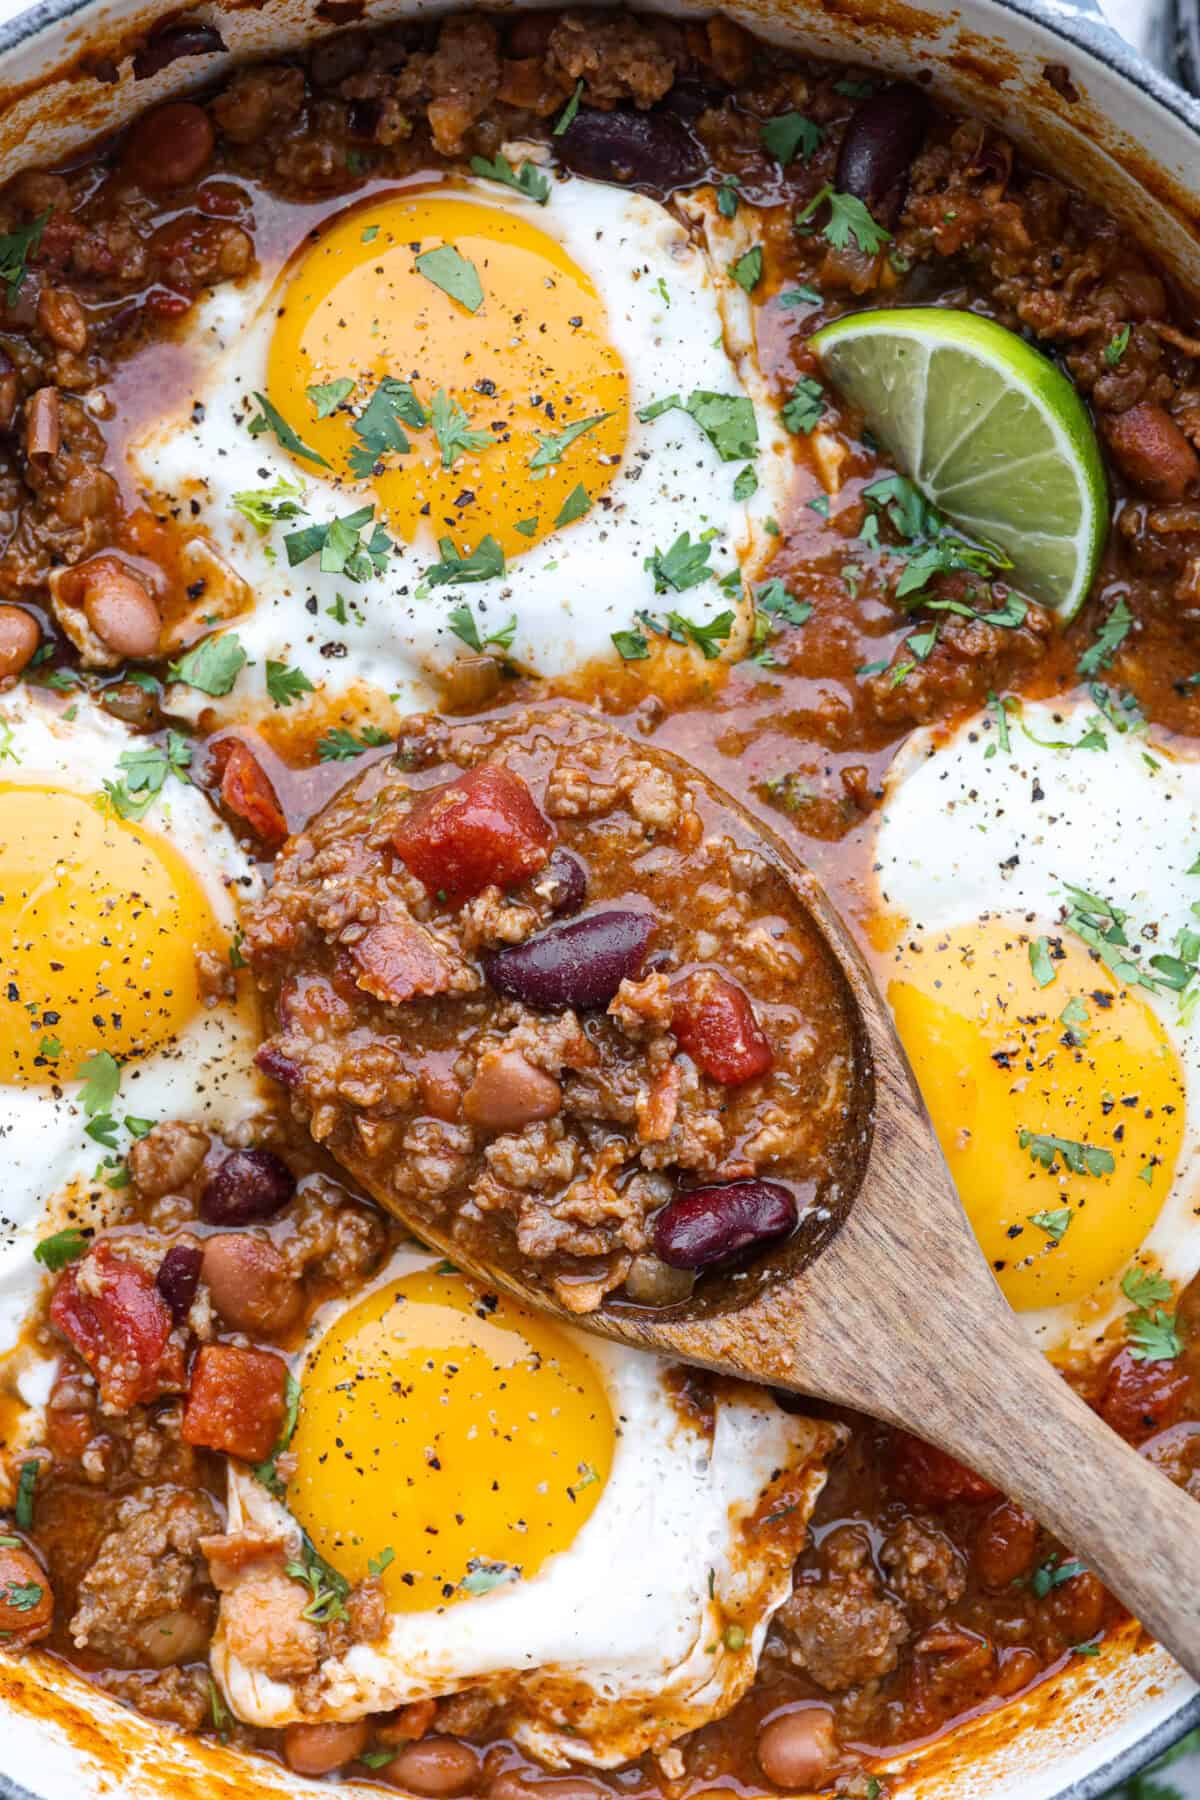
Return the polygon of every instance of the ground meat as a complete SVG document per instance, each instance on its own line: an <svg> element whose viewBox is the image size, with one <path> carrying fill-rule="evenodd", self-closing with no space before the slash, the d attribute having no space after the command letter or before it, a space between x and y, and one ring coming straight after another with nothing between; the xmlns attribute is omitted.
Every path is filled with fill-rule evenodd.
<svg viewBox="0 0 1200 1800"><path fill-rule="evenodd" d="M108 1669L99 1676L99 1683L107 1693L154 1719L195 1731L212 1722L211 1678L205 1665L184 1668L176 1667L153 1671L139 1670L123 1673Z"/></svg>
<svg viewBox="0 0 1200 1800"><path fill-rule="evenodd" d="M130 1145L127 1162L134 1190L138 1198L145 1201L154 1201L169 1193L184 1191L201 1172L211 1143L207 1133L194 1125L178 1122L165 1122L154 1126L144 1137Z"/></svg>
<svg viewBox="0 0 1200 1800"><path fill-rule="evenodd" d="M118 1510L115 1527L104 1540L94 1562L79 1584L78 1606L69 1626L73 1642L121 1668L158 1667L196 1659L207 1643L215 1611L215 1601L198 1544L218 1523L214 1505L203 1493L165 1486L142 1489L123 1500Z"/></svg>
<svg viewBox="0 0 1200 1800"><path fill-rule="evenodd" d="M878 1557L889 1586L911 1611L930 1620L937 1617L962 1597L966 1584L965 1561L944 1533L908 1517L883 1541Z"/></svg>
<svg viewBox="0 0 1200 1800"><path fill-rule="evenodd" d="M647 108L665 95L674 83L676 61L666 47L673 34L666 20L637 20L626 14L598 15L594 13L564 13L549 36L546 60L549 72L563 76L565 87L584 80L589 104L603 106L631 98L638 107Z"/></svg>
<svg viewBox="0 0 1200 1800"><path fill-rule="evenodd" d="M776 1615L775 1630L781 1635L789 1659L825 1690L834 1693L878 1679L893 1670L911 1631L902 1609L884 1595L872 1561L869 1538L859 1528L849 1527L832 1533L821 1548L825 1570L820 1579L798 1581L792 1595Z"/></svg>
<svg viewBox="0 0 1200 1800"><path fill-rule="evenodd" d="M249 144L292 122L303 107L305 96L305 79L302 71L295 67L265 64L237 71L225 90L216 96L211 106L211 115L223 135L236 144Z"/></svg>

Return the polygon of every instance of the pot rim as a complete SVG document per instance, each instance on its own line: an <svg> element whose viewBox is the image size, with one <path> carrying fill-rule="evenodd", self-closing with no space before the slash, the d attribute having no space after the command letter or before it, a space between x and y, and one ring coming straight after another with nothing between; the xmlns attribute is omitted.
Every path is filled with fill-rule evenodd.
<svg viewBox="0 0 1200 1800"><path fill-rule="evenodd" d="M1186 128L1200 137L1200 99L1195 99L1146 60L1112 29L1100 14L1056 0L988 0L1000 10L1031 21L1070 44L1151 99ZM1200 1691L1183 1700L1173 1713L1088 1774L1058 1792L1054 1800L1101 1800L1110 1790L1140 1772L1171 1749L1189 1730L1200 1726L1200 1696ZM96 5L98 0L37 0L35 4L0 23L0 59L40 35L62 25ZM0 1770L0 1800L51 1800L19 1784Z"/></svg>

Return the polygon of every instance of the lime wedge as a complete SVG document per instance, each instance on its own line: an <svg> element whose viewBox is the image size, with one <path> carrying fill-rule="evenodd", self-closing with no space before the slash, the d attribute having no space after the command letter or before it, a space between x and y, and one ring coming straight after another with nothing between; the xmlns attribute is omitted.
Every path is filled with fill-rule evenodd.
<svg viewBox="0 0 1200 1800"><path fill-rule="evenodd" d="M971 313L939 307L861 312L841 318L818 332L810 342L832 384L862 411L877 441L938 510L969 535L995 543L1011 558L1016 584L1066 621L1086 598L1102 548L1107 517L1107 492L1102 460L1086 407L1073 385L1049 360L1009 330Z"/></svg>

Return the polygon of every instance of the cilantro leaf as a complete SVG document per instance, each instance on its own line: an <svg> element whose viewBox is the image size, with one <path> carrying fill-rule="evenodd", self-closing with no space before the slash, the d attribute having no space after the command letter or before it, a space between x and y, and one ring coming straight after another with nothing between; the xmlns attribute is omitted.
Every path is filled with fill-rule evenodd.
<svg viewBox="0 0 1200 1800"><path fill-rule="evenodd" d="M723 177L717 190L717 208L723 218L732 219L736 216L739 202L738 189L740 185L739 179L733 175Z"/></svg>
<svg viewBox="0 0 1200 1800"><path fill-rule="evenodd" d="M785 427L794 434L811 434L826 410L826 404L821 384L813 378L801 377L796 382L788 399L782 409L782 417Z"/></svg>
<svg viewBox="0 0 1200 1800"><path fill-rule="evenodd" d="M305 1535L302 1546L302 1559L285 1563L285 1574L309 1586L311 1597L301 1616L318 1625L344 1620L348 1617L344 1603L350 1592L350 1583L320 1555Z"/></svg>
<svg viewBox="0 0 1200 1800"><path fill-rule="evenodd" d="M583 78L579 78L573 92L553 128L553 136L558 137L564 135L572 124L578 112L585 84Z"/></svg>
<svg viewBox="0 0 1200 1800"><path fill-rule="evenodd" d="M692 541L689 532L683 531L665 553L657 549L645 559L644 566L652 575L656 594L670 591L683 592L710 577L714 572L709 565L711 543L703 540Z"/></svg>
<svg viewBox="0 0 1200 1800"><path fill-rule="evenodd" d="M1127 322L1104 347L1103 354L1103 359L1107 367L1115 368L1119 365L1128 346L1131 334L1131 325Z"/></svg>
<svg viewBox="0 0 1200 1800"><path fill-rule="evenodd" d="M1173 1360L1182 1353L1183 1344L1176 1327L1174 1316L1167 1313L1159 1306L1150 1311L1136 1310L1125 1316L1125 1329L1131 1354L1137 1360L1146 1362Z"/></svg>
<svg viewBox="0 0 1200 1800"><path fill-rule="evenodd" d="M1047 937L1041 936L1029 943L1028 949L1031 971L1038 987L1046 987L1055 980L1056 973L1050 953L1050 943Z"/></svg>
<svg viewBox="0 0 1200 1800"><path fill-rule="evenodd" d="M613 632L610 639L624 661L647 660L650 654L648 640L642 632L635 628Z"/></svg>
<svg viewBox="0 0 1200 1800"><path fill-rule="evenodd" d="M805 161L809 161L824 139L824 131L799 111L790 111L766 121L760 130L760 137L769 154L782 165L787 166L799 152Z"/></svg>
<svg viewBox="0 0 1200 1800"><path fill-rule="evenodd" d="M480 540L474 551L464 557L457 550L452 537L446 536L438 539L441 560L425 571L423 581L431 587L451 583L479 582L504 576L506 564L502 548L496 539L489 534Z"/></svg>
<svg viewBox="0 0 1200 1800"><path fill-rule="evenodd" d="M82 1230L75 1228L66 1228L40 1241L34 1249L34 1259L49 1271L57 1273L68 1264L82 1256L88 1247L89 1240Z"/></svg>
<svg viewBox="0 0 1200 1800"><path fill-rule="evenodd" d="M521 1579L521 1571L519 1567L502 1562L490 1562L482 1558L470 1558L467 1567L467 1573L458 1584L461 1591L476 1596L485 1594L503 1584Z"/></svg>
<svg viewBox="0 0 1200 1800"><path fill-rule="evenodd" d="M815 306L823 304L823 297L818 290L806 284L802 284L782 292L777 297L779 305L788 309L796 309L802 306Z"/></svg>
<svg viewBox="0 0 1200 1800"><path fill-rule="evenodd" d="M260 413L250 420L247 429L252 436L258 436L270 430L282 447L297 455L326 468L330 467L327 459L306 445L268 398L262 393L255 390L253 397L261 409Z"/></svg>
<svg viewBox="0 0 1200 1800"><path fill-rule="evenodd" d="M1110 665L1133 625L1133 616L1122 594L1116 602L1093 642L1077 661L1077 672L1086 679L1098 674Z"/></svg>
<svg viewBox="0 0 1200 1800"><path fill-rule="evenodd" d="M357 738L349 730L339 727L332 728L319 739L317 744L318 758L320 762L348 760L362 754L368 749L382 747L391 741L386 733L376 727L368 725L362 728L361 738Z"/></svg>
<svg viewBox="0 0 1200 1800"><path fill-rule="evenodd" d="M797 228L801 230L826 201L829 205L829 217L821 233L835 249L844 250L852 244L864 255L873 256L891 239L891 234L875 221L866 205L855 195L838 192L827 182L812 198L797 216L795 222Z"/></svg>
<svg viewBox="0 0 1200 1800"><path fill-rule="evenodd" d="M277 1460L288 1449L296 1429L302 1392L300 1384L289 1371L285 1383L285 1412L278 1439L269 1457L263 1462L253 1466L252 1475L277 1498L283 1498L286 1485L278 1473Z"/></svg>
<svg viewBox="0 0 1200 1800"><path fill-rule="evenodd" d="M400 422L419 428L427 422L426 414L410 383L385 376L379 383L362 413L353 423L352 432L359 442L350 448L349 461L352 474L360 479L368 476L382 457L390 452L406 455L411 447Z"/></svg>
<svg viewBox="0 0 1200 1800"><path fill-rule="evenodd" d="M320 567L323 572L343 574L350 580L361 583L383 573L392 545L382 525L376 524L370 539L364 544L361 533L374 517L374 505L369 505L324 525L315 525L287 534L283 541L290 567L298 566L315 554L320 553Z"/></svg>
<svg viewBox="0 0 1200 1800"><path fill-rule="evenodd" d="M528 467L535 471L553 466L562 460L563 454L577 439L596 428L613 415L610 410L598 415L594 415L564 428L562 432L554 434L535 433L538 440L538 448L529 460Z"/></svg>
<svg viewBox="0 0 1200 1800"><path fill-rule="evenodd" d="M317 420L327 418L353 391L355 383L351 377L342 377L327 383L309 385L306 389L306 394L313 406Z"/></svg>
<svg viewBox="0 0 1200 1800"><path fill-rule="evenodd" d="M180 658L169 664L169 676L212 697L223 697L231 692L238 675L247 662L247 656L236 633L211 634Z"/></svg>
<svg viewBox="0 0 1200 1800"><path fill-rule="evenodd" d="M498 152L492 163L480 156L472 156L470 164L472 171L480 177L501 183L544 206L550 195L551 185L549 178L532 162L525 160L517 171L503 154Z"/></svg>
<svg viewBox="0 0 1200 1800"><path fill-rule="evenodd" d="M29 223L0 236L0 280L6 284L8 304L14 303L25 275L28 261L38 250L46 226L52 214L52 207Z"/></svg>
<svg viewBox="0 0 1200 1800"><path fill-rule="evenodd" d="M169 773L174 773L184 780L192 755L191 746L180 733L169 730L165 747L155 744L123 752L117 760L122 777L117 781L104 781L104 791L119 817L134 821L142 819L162 789Z"/></svg>
<svg viewBox="0 0 1200 1800"><path fill-rule="evenodd" d="M1134 1306L1142 1309L1171 1299L1173 1291L1171 1283L1162 1275L1134 1264L1124 1275L1121 1282L1121 1291Z"/></svg>
<svg viewBox="0 0 1200 1800"><path fill-rule="evenodd" d="M1154 990L1157 981L1127 952L1130 942L1125 930L1126 913L1112 903L1085 890L1066 884L1069 899L1064 923L1066 928L1097 953L1101 960L1119 980Z"/></svg>
<svg viewBox="0 0 1200 1800"><path fill-rule="evenodd" d="M474 264L451 245L444 244L438 248L423 252L415 257L415 268L424 277L471 313L477 312L483 304L484 292L478 272Z"/></svg>
<svg viewBox="0 0 1200 1800"><path fill-rule="evenodd" d="M1070 1225L1073 1215L1071 1207L1039 1212L1028 1216L1028 1222L1044 1232L1056 1243L1060 1242Z"/></svg>
<svg viewBox="0 0 1200 1800"><path fill-rule="evenodd" d="M15 1523L20 1530L29 1531L33 1524L33 1514L34 1494L40 1470L40 1464L35 1458L21 1463L18 1486L14 1509Z"/></svg>
<svg viewBox="0 0 1200 1800"><path fill-rule="evenodd" d="M754 289L761 278L763 270L763 249L757 245L752 247L729 266L729 274L732 280L749 295Z"/></svg>
<svg viewBox="0 0 1200 1800"><path fill-rule="evenodd" d="M315 691L312 682L302 670L289 666L282 662L268 659L266 663L266 686L268 694L275 705L286 708L303 695Z"/></svg>
<svg viewBox="0 0 1200 1800"><path fill-rule="evenodd" d="M649 422L672 410L684 411L696 422L723 461L744 461L755 456L758 449L757 423L753 403L745 396L723 394L707 390L693 390L685 404L679 394L673 394L640 409L637 416L643 422Z"/></svg>
<svg viewBox="0 0 1200 1800"><path fill-rule="evenodd" d="M433 398L431 410L432 426L441 451L443 469L450 470L459 456L486 448L494 442L491 432L471 430L466 412L459 403L448 396L444 389L439 389Z"/></svg>
<svg viewBox="0 0 1200 1800"><path fill-rule="evenodd" d="M797 601L779 578L770 579L759 588L756 597L756 605L760 611L779 618L790 625L801 626L811 617L814 608L809 601Z"/></svg>
<svg viewBox="0 0 1200 1800"><path fill-rule="evenodd" d="M759 483L755 469L751 464L747 464L739 473L734 482L732 493L735 500L740 502L750 499L757 491Z"/></svg>
<svg viewBox="0 0 1200 1800"><path fill-rule="evenodd" d="M556 527L564 526L585 516L591 507L591 501L583 484L577 484L564 501L554 521Z"/></svg>
<svg viewBox="0 0 1200 1800"><path fill-rule="evenodd" d="M257 490L244 490L233 493L233 505L252 525L260 535L266 535L273 523L298 517L303 511L302 501L304 489L282 478L270 487Z"/></svg>
<svg viewBox="0 0 1200 1800"><path fill-rule="evenodd" d="M120 1087L121 1069L116 1059L108 1051L98 1051L82 1063L75 1077L83 1083L80 1095L80 1102L86 1115L91 1118L108 1113Z"/></svg>
<svg viewBox="0 0 1200 1800"><path fill-rule="evenodd" d="M667 633L676 641L683 641L698 649L706 661L719 658L722 645L728 640L735 622L735 615L727 609L703 624L691 620L675 611L669 612L666 616Z"/></svg>
<svg viewBox="0 0 1200 1800"><path fill-rule="evenodd" d="M450 630L475 652L482 653L487 645L494 645L505 653L511 648L517 630L517 618L515 614L511 615L508 623L497 631L485 634L481 633L470 607L464 603L451 610L447 619Z"/></svg>
<svg viewBox="0 0 1200 1800"><path fill-rule="evenodd" d="M1033 1133L1023 1128L1017 1133L1020 1147L1028 1150L1032 1159L1048 1170L1054 1171L1058 1158L1071 1173L1097 1178L1112 1173L1115 1166L1115 1159L1112 1152L1106 1148L1066 1139L1051 1134Z"/></svg>

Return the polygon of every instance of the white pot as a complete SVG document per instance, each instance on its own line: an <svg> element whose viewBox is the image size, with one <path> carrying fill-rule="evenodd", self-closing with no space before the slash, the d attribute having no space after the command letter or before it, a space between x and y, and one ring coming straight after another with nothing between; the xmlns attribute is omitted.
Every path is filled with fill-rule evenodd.
<svg viewBox="0 0 1200 1800"><path fill-rule="evenodd" d="M1066 173L1118 215L1183 281L1200 290L1200 108L1142 62L1096 19L1056 0L961 0L951 12L902 0L728 0L726 11L762 36L829 56L932 77L934 92L995 122L1053 171ZM929 1750L896 1759L897 1791L907 1800L1094 1800L1200 1720L1200 1695L1165 1654L1130 1627L1093 1660L1077 1660L1045 1682L1026 1700L988 1712ZM0 24L0 181L30 164L59 159L154 101L215 77L233 60L299 46L341 28L321 20L318 0L257 0L197 6L186 14L218 26L229 53L179 61L148 82L134 81L129 54L150 23L180 13L177 0L43 0ZM231 1800L235 1797L380 1793L378 1788L305 1782L268 1763L197 1744L120 1708L68 1672L39 1658L0 1657L0 1800L95 1800L114 1793L126 1800ZM366 0L364 22L450 10L441 0ZM683 3L668 9L703 16L713 8Z"/></svg>

